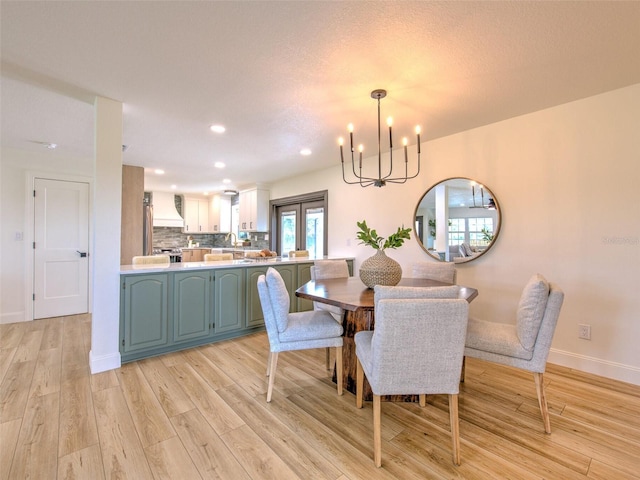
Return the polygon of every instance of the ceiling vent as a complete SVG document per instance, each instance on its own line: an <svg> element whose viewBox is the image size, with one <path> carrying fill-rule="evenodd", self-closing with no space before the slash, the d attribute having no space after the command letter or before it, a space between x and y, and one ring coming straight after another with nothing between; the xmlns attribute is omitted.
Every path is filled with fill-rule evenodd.
<svg viewBox="0 0 640 480"><path fill-rule="evenodd" d="M177 227L182 228L184 225L184 221L176 209L174 195L173 193L161 192L152 192L153 218L153 226L164 227Z"/></svg>

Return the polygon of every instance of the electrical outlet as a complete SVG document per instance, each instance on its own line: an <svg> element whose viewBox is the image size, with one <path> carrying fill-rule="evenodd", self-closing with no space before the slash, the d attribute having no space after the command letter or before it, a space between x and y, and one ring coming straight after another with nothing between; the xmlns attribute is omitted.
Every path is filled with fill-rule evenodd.
<svg viewBox="0 0 640 480"><path fill-rule="evenodd" d="M587 340L591 340L591 326L586 324L579 324L579 327L578 338Z"/></svg>

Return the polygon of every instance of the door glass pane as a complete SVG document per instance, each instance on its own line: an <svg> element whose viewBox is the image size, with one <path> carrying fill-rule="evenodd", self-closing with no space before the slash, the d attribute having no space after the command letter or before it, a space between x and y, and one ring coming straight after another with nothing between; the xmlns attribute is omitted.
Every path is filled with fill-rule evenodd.
<svg viewBox="0 0 640 480"><path fill-rule="evenodd" d="M296 250L296 230L297 220L296 209L292 210L282 210L280 214L280 230L281 234L280 239L280 255L288 255L288 252L292 250Z"/></svg>
<svg viewBox="0 0 640 480"><path fill-rule="evenodd" d="M309 252L311 257L318 258L323 256L324 248L324 210L323 206L318 208L305 208L305 222L306 226L305 241L305 247Z"/></svg>

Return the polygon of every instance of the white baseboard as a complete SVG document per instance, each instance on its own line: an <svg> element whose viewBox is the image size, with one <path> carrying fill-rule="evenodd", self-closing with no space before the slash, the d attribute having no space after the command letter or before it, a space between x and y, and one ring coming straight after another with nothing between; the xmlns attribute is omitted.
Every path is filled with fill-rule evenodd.
<svg viewBox="0 0 640 480"><path fill-rule="evenodd" d="M640 368L632 366L609 361L587 356L577 354L552 348L548 358L548 362L570 368L633 384L640 385Z"/></svg>
<svg viewBox="0 0 640 480"><path fill-rule="evenodd" d="M16 323L20 322L29 321L25 318L25 314L24 310L19 312L14 312L4 313L0 314L0 324Z"/></svg>
<svg viewBox="0 0 640 480"><path fill-rule="evenodd" d="M100 356L101 357L94 356L92 350L89 353L89 358L90 368L91 374L95 374L114 369L121 367L121 357L120 352L116 352L111 354Z"/></svg>

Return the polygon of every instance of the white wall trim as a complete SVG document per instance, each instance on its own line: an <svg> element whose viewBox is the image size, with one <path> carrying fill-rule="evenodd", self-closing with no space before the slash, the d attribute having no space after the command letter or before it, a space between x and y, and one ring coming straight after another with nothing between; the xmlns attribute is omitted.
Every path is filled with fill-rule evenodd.
<svg viewBox="0 0 640 480"><path fill-rule="evenodd" d="M566 351L551 348L547 362L570 368L633 384L640 385L640 368L629 365L622 364Z"/></svg>
<svg viewBox="0 0 640 480"><path fill-rule="evenodd" d="M0 314L0 324L5 324L22 322L27 321L24 311L19 311L17 312L12 312L4 313Z"/></svg>
<svg viewBox="0 0 640 480"><path fill-rule="evenodd" d="M116 369L121 367L121 356L119 352L111 353L106 355L100 356L94 356L92 349L89 353L89 362L91 374L95 374L110 370Z"/></svg>
<svg viewBox="0 0 640 480"><path fill-rule="evenodd" d="M92 239L92 206L93 178L85 176L62 174L46 171L37 171L27 170L26 175L25 202L24 235L25 245L25 270L24 274L25 282L24 286L25 302L25 306L23 314L23 321L28 321L33 320L33 271L34 267L33 258L33 249L27 246L32 245L34 241L34 200L33 193L36 178L63 181L70 181L84 183L88 183L89 187L89 217L88 221L89 227L89 239ZM92 296L92 278L93 262L89 261L88 298L88 310L91 314Z"/></svg>

